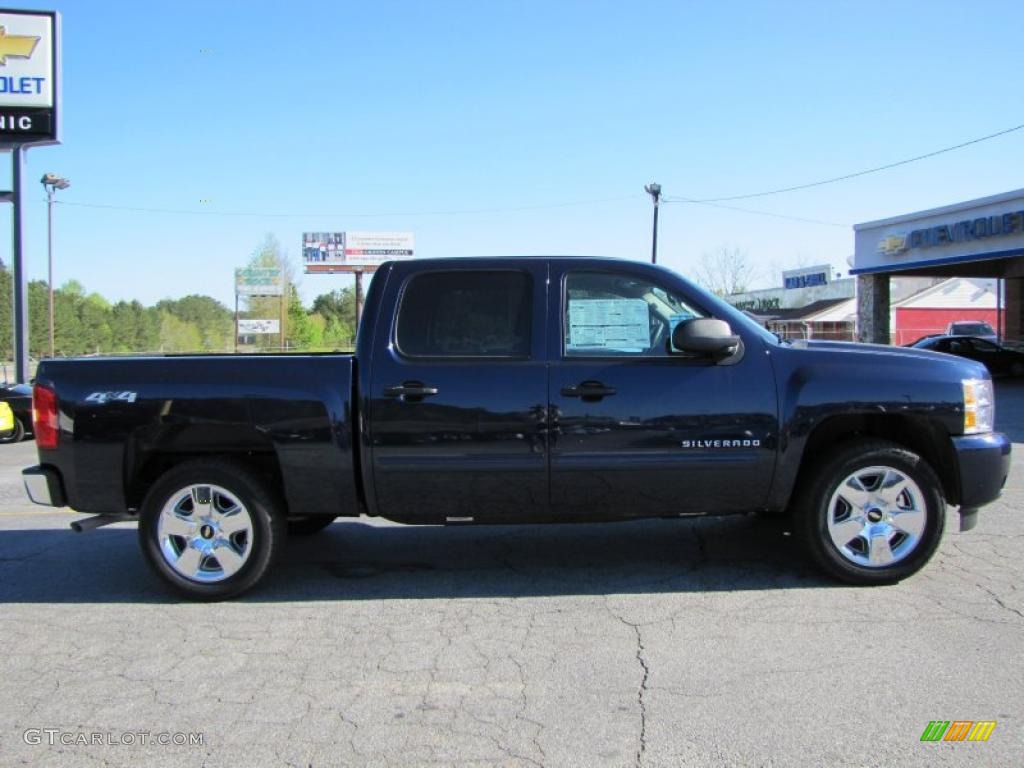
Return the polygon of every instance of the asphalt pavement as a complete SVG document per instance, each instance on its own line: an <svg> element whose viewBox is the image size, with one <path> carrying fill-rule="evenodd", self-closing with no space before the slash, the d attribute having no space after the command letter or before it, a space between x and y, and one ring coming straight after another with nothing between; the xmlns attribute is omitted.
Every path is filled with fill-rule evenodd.
<svg viewBox="0 0 1024 768"><path fill-rule="evenodd" d="M855 589L826 580L804 560L783 523L750 517L563 526L411 528L365 520L338 522L317 536L293 541L272 576L256 591L232 602L196 605L169 596L145 566L130 523L75 535L67 526L78 515L32 506L22 492L18 471L35 460L33 443L0 447L0 765L189 766L471 765L476 766L1020 766L1024 757L1024 384L998 384L998 423L1016 441L1013 471L1002 499L982 510L977 529L960 535L952 512L941 548L924 572L896 586ZM986 742L921 742L922 732L931 721L997 721Z"/></svg>

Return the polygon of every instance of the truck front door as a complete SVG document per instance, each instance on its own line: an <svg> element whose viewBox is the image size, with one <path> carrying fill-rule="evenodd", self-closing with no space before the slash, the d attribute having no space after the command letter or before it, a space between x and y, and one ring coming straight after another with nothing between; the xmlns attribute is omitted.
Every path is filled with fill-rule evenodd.
<svg viewBox="0 0 1024 768"><path fill-rule="evenodd" d="M679 321L713 314L699 304L701 296L669 272L642 265L601 270L561 260L552 262L551 317L550 327L552 428L551 443L551 513L565 518L641 516L754 509L766 499L774 468L777 416L775 383L763 340L749 329L732 329L744 335L744 354L731 364L674 353L670 346L671 331Z"/></svg>
<svg viewBox="0 0 1024 768"><path fill-rule="evenodd" d="M411 522L514 520L545 514L548 508L546 319L547 315L547 260L525 261L510 267L508 262L475 260L462 265L455 260L425 269L402 263L394 267L382 306L397 309L381 312L375 334L369 401L370 450L376 506L381 516Z"/></svg>

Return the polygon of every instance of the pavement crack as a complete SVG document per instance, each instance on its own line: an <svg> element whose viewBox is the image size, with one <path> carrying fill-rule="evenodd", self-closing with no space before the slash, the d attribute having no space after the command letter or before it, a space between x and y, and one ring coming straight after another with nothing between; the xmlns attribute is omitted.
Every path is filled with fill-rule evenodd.
<svg viewBox="0 0 1024 768"><path fill-rule="evenodd" d="M641 767L646 747L646 707L645 696L650 671L644 654L645 650L639 625L632 625L636 634L637 640L636 657L643 671L642 677L637 695L640 717L640 728L638 749L636 755L636 764L637 768Z"/></svg>
<svg viewBox="0 0 1024 768"><path fill-rule="evenodd" d="M645 649L639 623L630 622L613 611L605 599L605 607L609 614L623 624L631 628L636 635L636 651L635 656L642 670L642 674L637 693L637 701L640 719L640 724L637 750L635 756L635 767L640 768L643 764L643 760L646 750L646 727L647 723L645 694L647 693L650 670L645 654Z"/></svg>
<svg viewBox="0 0 1024 768"><path fill-rule="evenodd" d="M979 583L974 585L989 595L1001 608L1018 616L1024 619L1024 613L1020 610L1006 604L1000 596L993 590Z"/></svg>

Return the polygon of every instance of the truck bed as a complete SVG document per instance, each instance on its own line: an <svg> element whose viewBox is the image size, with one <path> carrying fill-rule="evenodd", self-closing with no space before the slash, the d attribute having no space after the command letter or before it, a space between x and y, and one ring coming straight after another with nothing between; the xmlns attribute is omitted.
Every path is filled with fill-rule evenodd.
<svg viewBox="0 0 1024 768"><path fill-rule="evenodd" d="M139 507L146 488L166 463L187 455L215 455L244 447L268 473L280 478L289 516L318 514L351 515L359 514L353 392L354 357L350 355L230 355L50 360L40 363L36 381L57 391L62 432L72 434L73 450L65 444L52 451L40 450L40 463L54 465L63 476L68 505L82 512L129 512Z"/></svg>

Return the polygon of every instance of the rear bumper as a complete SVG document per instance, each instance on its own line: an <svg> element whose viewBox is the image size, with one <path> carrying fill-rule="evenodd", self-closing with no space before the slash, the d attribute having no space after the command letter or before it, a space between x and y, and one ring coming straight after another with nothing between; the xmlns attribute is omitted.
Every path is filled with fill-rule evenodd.
<svg viewBox="0 0 1024 768"><path fill-rule="evenodd" d="M66 506L66 500L60 474L55 468L44 466L34 466L22 470L23 481L29 498L36 504L58 507Z"/></svg>
<svg viewBox="0 0 1024 768"><path fill-rule="evenodd" d="M1011 458L1011 442L1003 433L990 433L986 434L958 436L951 439L956 454L959 477L960 497L959 504L962 509L973 510L998 498L1007 479Z"/></svg>

